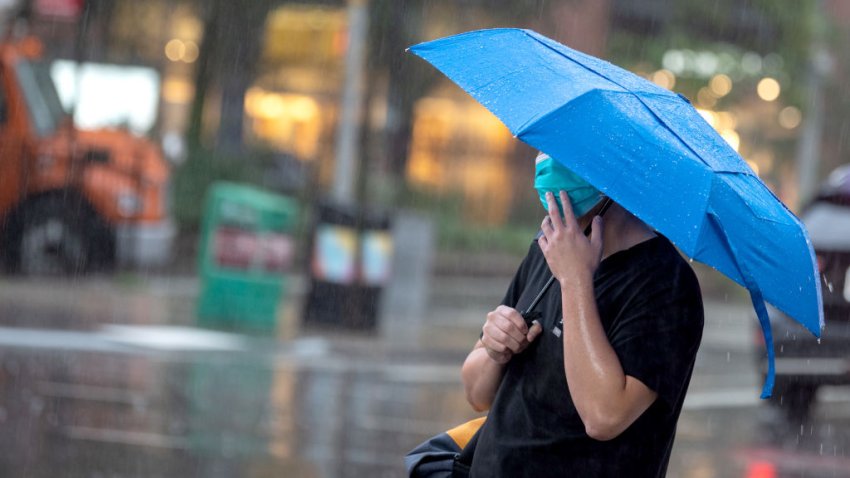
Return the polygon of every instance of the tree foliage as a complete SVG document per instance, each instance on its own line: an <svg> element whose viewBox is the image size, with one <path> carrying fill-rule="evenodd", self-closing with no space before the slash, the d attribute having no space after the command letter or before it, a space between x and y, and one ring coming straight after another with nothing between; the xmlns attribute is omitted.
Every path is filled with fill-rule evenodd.
<svg viewBox="0 0 850 478"><path fill-rule="evenodd" d="M809 49L817 17L815 0L784 1L768 0L728 0L665 2L652 0L638 6L638 2L615 1L612 11L613 26L608 45L608 57L618 64L631 66L641 62L655 68L660 68L664 53L670 49L745 53L750 51L763 55L777 53L783 60L783 71L793 80L799 80L809 66ZM791 81L793 103L801 104L801 92L793 87L801 81Z"/></svg>

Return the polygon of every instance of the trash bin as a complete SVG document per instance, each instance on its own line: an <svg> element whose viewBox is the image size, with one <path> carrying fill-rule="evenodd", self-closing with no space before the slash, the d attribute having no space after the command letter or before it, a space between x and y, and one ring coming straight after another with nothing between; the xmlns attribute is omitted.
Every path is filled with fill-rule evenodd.
<svg viewBox="0 0 850 478"><path fill-rule="evenodd" d="M377 323L381 294L390 277L393 247L389 215L384 211L323 203L318 206L314 226L312 230L309 291L305 300L303 319L306 324L322 325L367 331L375 331Z"/></svg>
<svg viewBox="0 0 850 478"><path fill-rule="evenodd" d="M199 254L200 290L197 309L198 323L202 326L268 333L275 330L278 305L285 290L285 272L291 265L295 250L292 232L296 224L297 204L295 200L254 187L231 183L221 182L213 185L207 196L200 240Z"/></svg>

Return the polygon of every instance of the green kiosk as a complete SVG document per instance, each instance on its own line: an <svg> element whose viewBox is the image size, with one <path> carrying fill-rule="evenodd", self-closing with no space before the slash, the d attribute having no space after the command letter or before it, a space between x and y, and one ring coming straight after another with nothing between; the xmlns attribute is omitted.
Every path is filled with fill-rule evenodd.
<svg viewBox="0 0 850 478"><path fill-rule="evenodd" d="M284 272L291 266L295 250L292 234L297 222L297 201L251 186L219 181L211 187L207 195L199 249L199 268L201 287L197 307L198 324L202 326L258 333L273 333L276 328L277 307L285 290Z"/></svg>

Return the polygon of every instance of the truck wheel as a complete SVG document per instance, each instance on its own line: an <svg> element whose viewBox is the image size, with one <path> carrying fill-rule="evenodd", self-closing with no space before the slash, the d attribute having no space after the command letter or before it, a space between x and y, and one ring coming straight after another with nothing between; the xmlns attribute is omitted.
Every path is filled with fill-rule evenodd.
<svg viewBox="0 0 850 478"><path fill-rule="evenodd" d="M19 269L22 274L35 276L52 275L70 275L84 272L89 268L90 258L86 227L90 214L80 201L69 197L65 200L58 196L51 196L36 201L24 211L19 246Z"/></svg>

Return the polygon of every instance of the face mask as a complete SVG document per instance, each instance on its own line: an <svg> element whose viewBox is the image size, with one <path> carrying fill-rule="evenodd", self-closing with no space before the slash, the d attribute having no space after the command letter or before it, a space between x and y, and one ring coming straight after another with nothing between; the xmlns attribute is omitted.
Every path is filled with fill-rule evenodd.
<svg viewBox="0 0 850 478"><path fill-rule="evenodd" d="M563 210L558 191L566 191L571 203L575 217L580 218L592 209L602 198L603 194L577 175L544 153L540 153L537 158L534 184L544 208L548 211L548 203L546 199L546 192L552 192L558 204L559 211L563 217Z"/></svg>

